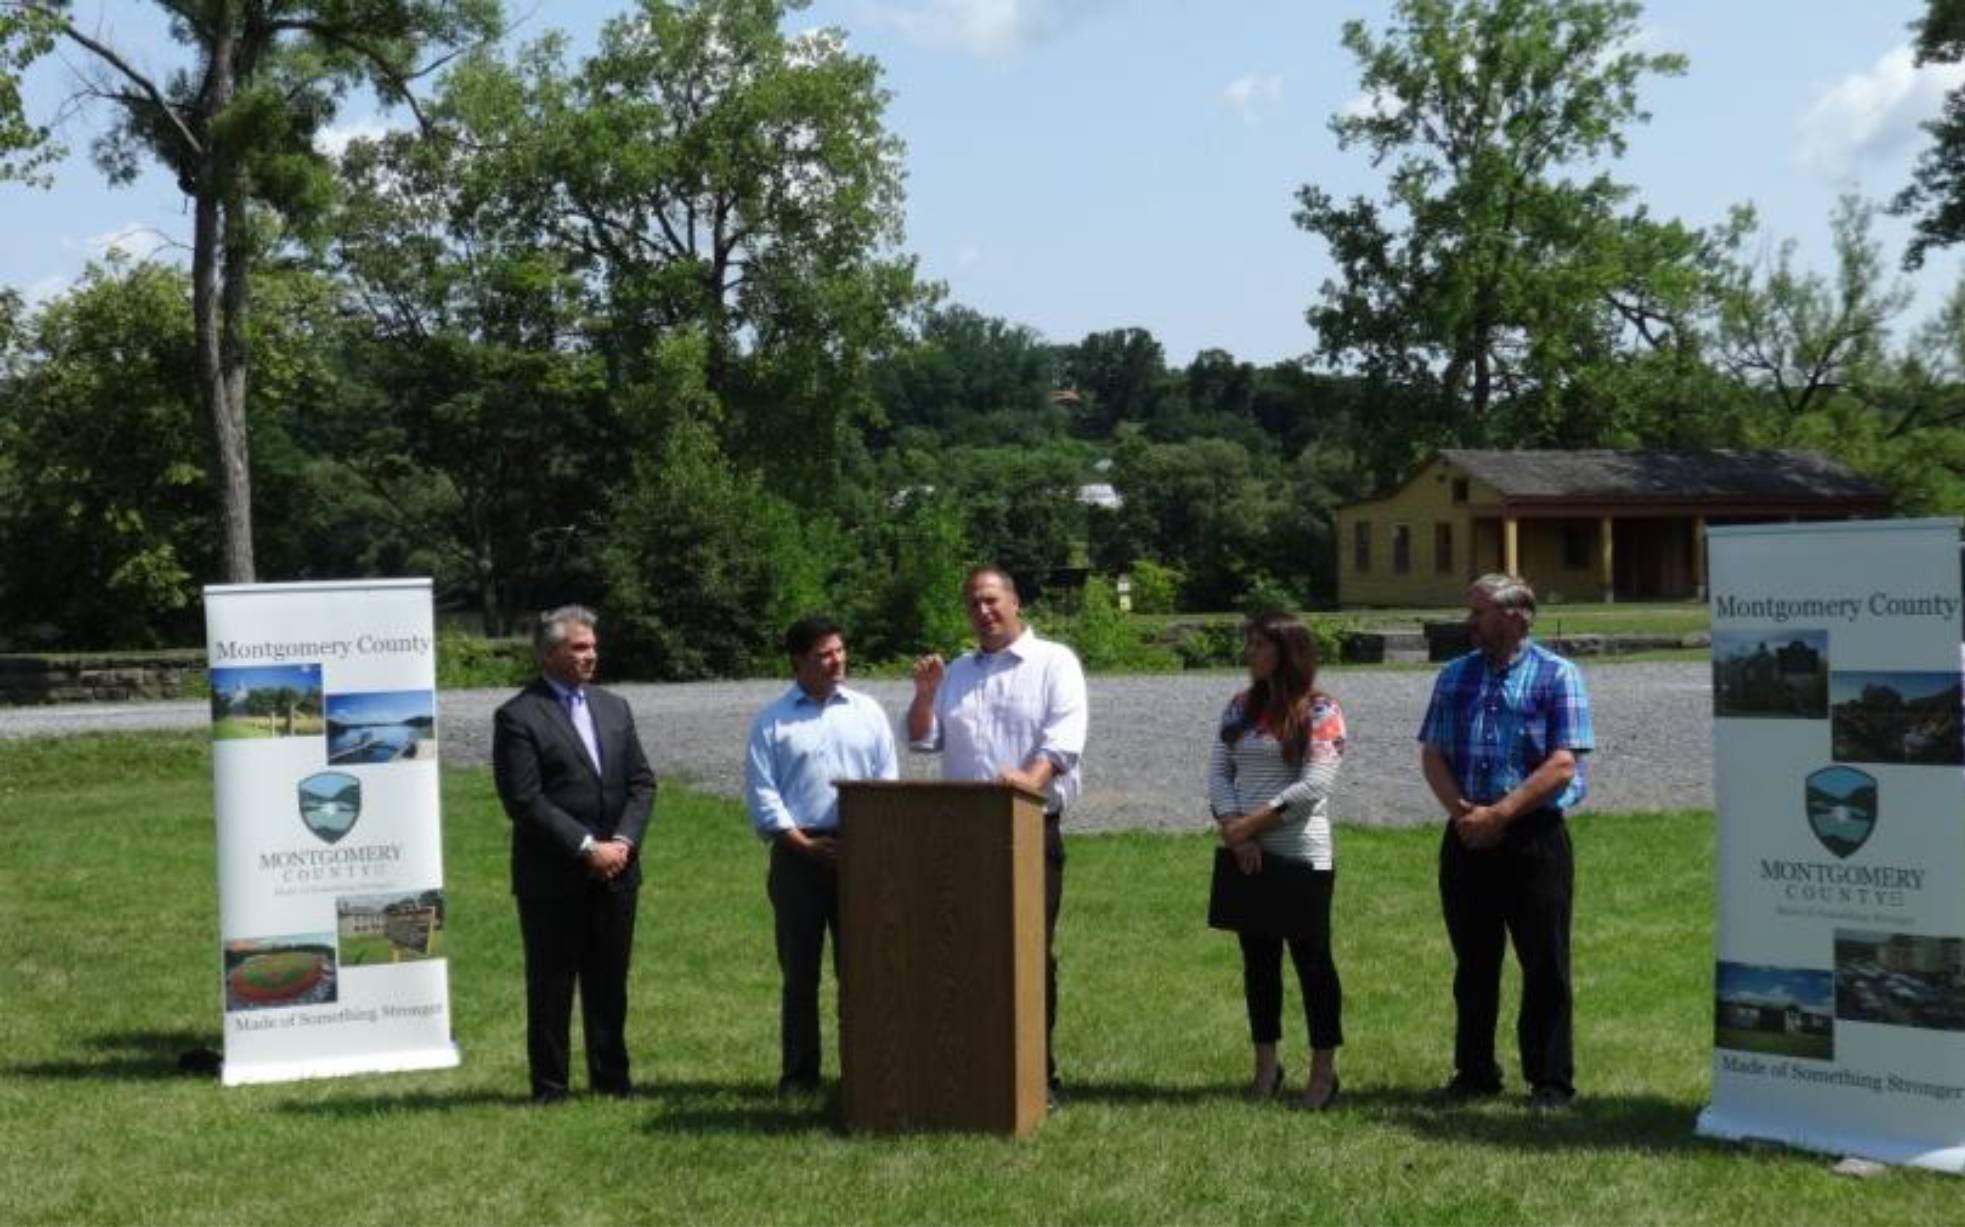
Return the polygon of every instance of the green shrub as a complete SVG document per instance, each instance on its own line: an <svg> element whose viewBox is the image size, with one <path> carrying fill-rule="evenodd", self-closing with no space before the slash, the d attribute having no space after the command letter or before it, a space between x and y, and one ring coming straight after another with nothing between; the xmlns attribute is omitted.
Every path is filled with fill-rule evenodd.
<svg viewBox="0 0 1965 1227"><path fill-rule="evenodd" d="M1174 611L1177 593L1185 577L1179 569L1157 563L1148 559L1139 559L1133 563L1130 570L1131 592L1131 612L1139 614L1166 614Z"/></svg>
<svg viewBox="0 0 1965 1227"><path fill-rule="evenodd" d="M1070 644L1089 672L1163 672L1180 668L1180 659L1171 651L1151 641L1143 628L1118 607L1111 583L1102 577L1091 577L1078 597L1076 613L1052 611L1033 614L1034 620L1040 620L1043 635Z"/></svg>
<svg viewBox="0 0 1965 1227"><path fill-rule="evenodd" d="M1203 624L1176 624L1168 628L1172 639L1172 649L1185 669L1236 668L1243 663L1243 628L1239 622L1216 622Z"/></svg>
<svg viewBox="0 0 1965 1227"><path fill-rule="evenodd" d="M494 688L521 686L529 682L537 670L528 641L522 638L488 639L462 631L447 628L439 631L437 638L437 681L440 689Z"/></svg>

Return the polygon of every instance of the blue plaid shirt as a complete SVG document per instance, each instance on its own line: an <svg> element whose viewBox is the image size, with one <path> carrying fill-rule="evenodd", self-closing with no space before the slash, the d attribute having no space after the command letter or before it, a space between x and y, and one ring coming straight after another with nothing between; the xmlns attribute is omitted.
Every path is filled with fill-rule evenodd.
<svg viewBox="0 0 1965 1227"><path fill-rule="evenodd" d="M1466 800L1479 806L1497 802L1531 775L1555 750L1568 749L1578 754L1576 774L1550 805L1565 811L1580 803L1588 793L1583 755L1595 746L1583 677L1575 664L1527 640L1506 667L1496 671L1479 650L1450 661L1439 673L1418 739L1442 752Z"/></svg>

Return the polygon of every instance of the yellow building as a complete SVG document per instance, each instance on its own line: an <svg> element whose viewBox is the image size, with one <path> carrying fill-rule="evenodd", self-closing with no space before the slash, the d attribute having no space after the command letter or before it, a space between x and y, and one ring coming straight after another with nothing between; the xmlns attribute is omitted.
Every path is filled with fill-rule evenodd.
<svg viewBox="0 0 1965 1227"><path fill-rule="evenodd" d="M1488 571L1518 574L1545 600L1596 601L1692 599L1705 596L1704 532L1709 525L1887 516L1890 500L1884 491L1836 461L1803 451L1527 451L1448 449L1437 453L1396 489L1378 498L1341 505L1337 513L1337 595L1342 606L1450 606L1462 603L1469 580Z"/></svg>

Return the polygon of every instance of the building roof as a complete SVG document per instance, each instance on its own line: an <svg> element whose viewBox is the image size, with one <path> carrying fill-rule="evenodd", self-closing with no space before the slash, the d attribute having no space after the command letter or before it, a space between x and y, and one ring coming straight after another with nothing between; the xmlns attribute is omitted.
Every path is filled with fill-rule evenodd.
<svg viewBox="0 0 1965 1227"><path fill-rule="evenodd" d="M1695 451L1631 450L1507 450L1445 449L1439 454L1454 467L1486 483L1510 499L1774 499L1789 501L1887 500L1887 492L1838 461L1804 450L1757 451L1722 449Z"/></svg>

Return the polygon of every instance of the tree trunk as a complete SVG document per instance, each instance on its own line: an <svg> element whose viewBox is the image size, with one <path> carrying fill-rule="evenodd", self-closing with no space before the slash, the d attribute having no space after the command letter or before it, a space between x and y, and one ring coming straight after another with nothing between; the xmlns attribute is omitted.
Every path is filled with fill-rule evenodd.
<svg viewBox="0 0 1965 1227"><path fill-rule="evenodd" d="M245 359L242 336L246 253L243 215L235 206L242 194L233 185L239 170L227 166L216 149L218 119L234 97L235 23L228 12L219 14L198 109L204 137L194 176L193 302L198 396L209 432L212 474L222 538L221 579L235 584L254 581L247 440L244 417Z"/></svg>
<svg viewBox="0 0 1965 1227"><path fill-rule="evenodd" d="M247 404L249 352L245 333L250 305L250 271L253 239L250 233L250 217L242 194L235 186L225 204L223 224L223 281L220 303L219 373L222 413L214 418L215 440L220 453L220 503L224 526L225 571L228 582L252 582L255 577Z"/></svg>
<svg viewBox="0 0 1965 1227"><path fill-rule="evenodd" d="M505 632L497 590L497 570L493 551L489 541L480 543L475 559L481 606L481 615L484 634L489 638L498 638Z"/></svg>

